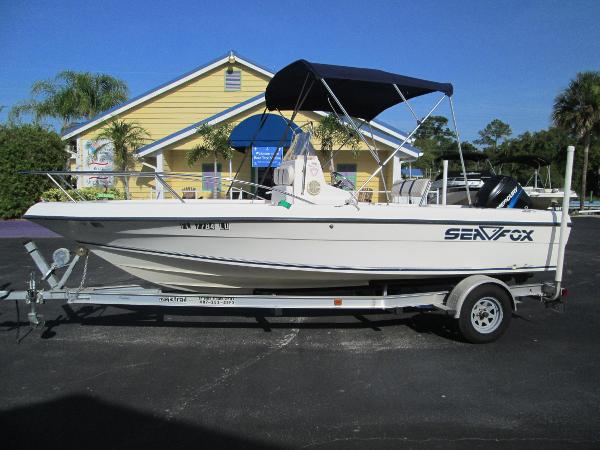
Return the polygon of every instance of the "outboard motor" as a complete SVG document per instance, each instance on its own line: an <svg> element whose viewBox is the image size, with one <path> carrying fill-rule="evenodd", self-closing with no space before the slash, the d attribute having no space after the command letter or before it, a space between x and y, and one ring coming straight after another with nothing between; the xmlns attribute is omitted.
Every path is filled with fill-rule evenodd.
<svg viewBox="0 0 600 450"><path fill-rule="evenodd" d="M484 208L513 208L523 209L531 207L531 200L519 183L514 178L507 176L493 176L486 180L480 189L477 196L476 206Z"/></svg>

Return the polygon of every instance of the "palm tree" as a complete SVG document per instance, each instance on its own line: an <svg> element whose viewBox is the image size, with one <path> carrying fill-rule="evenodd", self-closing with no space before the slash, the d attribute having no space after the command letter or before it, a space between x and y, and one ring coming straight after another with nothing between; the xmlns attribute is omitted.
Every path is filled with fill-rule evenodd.
<svg viewBox="0 0 600 450"><path fill-rule="evenodd" d="M221 158L228 160L232 158L233 150L230 145L229 138L232 130L232 126L228 124L224 124L217 126L213 126L205 124L197 129L197 133L202 137L202 142L187 153L187 164L191 166L200 160L212 156L214 160L214 173L216 174L218 170L218 159ZM213 198L218 198L218 184L216 180L212 180L213 194Z"/></svg>
<svg viewBox="0 0 600 450"><path fill-rule="evenodd" d="M322 156L324 161L329 163L330 173L335 171L333 159L334 151L334 147L339 146L349 146L352 150L355 157L359 154L357 152L360 142L360 138L352 128L348 124L344 123L335 116L331 114L323 117L315 128L314 134L316 138L320 140Z"/></svg>
<svg viewBox="0 0 600 450"><path fill-rule="evenodd" d="M89 119L127 100L128 90L126 83L109 75L86 72L76 72L67 70L59 73L54 79L38 81L31 87L31 99L13 107L10 114L11 120L18 120L21 115L25 113L33 114L33 118L37 122L46 118L55 118L61 121L63 129L75 121Z"/></svg>
<svg viewBox="0 0 600 450"><path fill-rule="evenodd" d="M134 156L134 151L145 144L146 140L149 136L149 133L135 122L127 122L123 120L114 119L105 127L97 137L97 140L106 140L107 142L96 149L97 152L106 145L112 144L114 151L114 165L116 170L123 172L130 170L135 166L136 159ZM126 198L130 200L129 181L128 177L124 177L124 186Z"/></svg>
<svg viewBox="0 0 600 450"><path fill-rule="evenodd" d="M580 72L570 83L568 87L555 98L552 117L555 125L567 131L577 139L583 142L584 147L580 202L580 210L583 210L586 191L589 151L592 135L600 126L600 72L596 71Z"/></svg>

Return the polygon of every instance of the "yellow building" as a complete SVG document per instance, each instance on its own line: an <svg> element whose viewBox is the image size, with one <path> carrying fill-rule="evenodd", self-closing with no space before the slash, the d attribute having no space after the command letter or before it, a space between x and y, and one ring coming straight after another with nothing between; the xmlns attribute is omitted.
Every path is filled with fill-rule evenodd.
<svg viewBox="0 0 600 450"><path fill-rule="evenodd" d="M214 176L214 161L210 158L191 167L186 164L186 153L200 143L202 138L195 131L203 124L214 125L224 123L235 125L252 116L262 114L265 108L264 90L275 73L232 51L225 55L136 97L84 123L75 125L61 136L76 148L71 164L71 170L89 170L91 162L100 167L111 162L89 161L100 130L113 118L135 122L149 132L150 138L148 143L136 151L138 158L135 171L188 172ZM360 186L377 167L375 160L362 142L357 156L349 149L343 149L335 156L334 167ZM405 133L378 120L372 120L369 129L361 129L367 141L376 148L380 158L385 159L406 138ZM401 162L419 157L421 151L407 144L384 170L385 184L380 176L374 177L368 186L374 192L373 201L384 198L385 186L389 191L393 182L401 178ZM178 193L199 198L212 197L212 185L205 180L175 180L170 183ZM150 198L169 194L156 187L154 178L140 178L131 182L131 191L134 198ZM235 173L243 158L243 153L234 152L233 161L219 161L217 176L228 177ZM316 125L325 113L318 112L300 112L293 121L301 128L311 122ZM252 167L251 158L245 158L238 177L246 181L257 181L258 170ZM329 175L329 164L323 163L326 179ZM288 117L292 112L281 112ZM315 148L319 149L319 143L315 142Z"/></svg>

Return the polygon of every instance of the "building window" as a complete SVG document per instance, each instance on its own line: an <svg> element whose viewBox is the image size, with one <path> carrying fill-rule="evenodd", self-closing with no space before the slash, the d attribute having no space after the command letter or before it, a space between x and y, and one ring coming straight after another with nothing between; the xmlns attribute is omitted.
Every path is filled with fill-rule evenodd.
<svg viewBox="0 0 600 450"><path fill-rule="evenodd" d="M217 185L217 192L221 192L221 172L222 168L220 162L217 166L217 173L214 172L214 163L202 163L202 176L218 177L218 179L207 178L203 178L202 183L202 190L204 191L213 192L214 190L215 182Z"/></svg>
<svg viewBox="0 0 600 450"><path fill-rule="evenodd" d="M355 164L337 164L337 171L345 177L350 181L356 186L357 169L357 165Z"/></svg>
<svg viewBox="0 0 600 450"><path fill-rule="evenodd" d="M225 72L225 91L241 91L241 70L235 70L228 68Z"/></svg>

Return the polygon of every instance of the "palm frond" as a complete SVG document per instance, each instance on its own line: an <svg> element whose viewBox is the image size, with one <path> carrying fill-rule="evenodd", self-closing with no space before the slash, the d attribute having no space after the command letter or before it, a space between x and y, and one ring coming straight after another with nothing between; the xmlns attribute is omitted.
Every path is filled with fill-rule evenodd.
<svg viewBox="0 0 600 450"><path fill-rule="evenodd" d="M149 133L145 129L135 122L128 122L123 120L113 119L98 135L97 140L106 140L113 144L114 150L114 163L117 168L124 171L132 168L135 164L134 151L144 145L149 137ZM104 146L100 146L97 151Z"/></svg>
<svg viewBox="0 0 600 450"><path fill-rule="evenodd" d="M555 125L567 131L578 139L584 138L582 137L591 132L600 122L600 72L581 72L572 80L567 88L556 96L554 103L552 115L552 119Z"/></svg>
<svg viewBox="0 0 600 450"><path fill-rule="evenodd" d="M202 142L187 153L186 157L188 166L191 166L200 160L211 156L216 159L221 158L225 160L231 159L233 155L233 151L228 140L232 130L232 125L228 124L214 125L204 124L197 129L197 134L202 137Z"/></svg>
<svg viewBox="0 0 600 450"><path fill-rule="evenodd" d="M335 146L347 146L352 150L355 157L357 156L360 143L360 139L356 132L350 125L342 122L335 115L327 115L320 120L315 130L314 135L320 142L321 146L320 148L326 161L330 159Z"/></svg>
<svg viewBox="0 0 600 450"><path fill-rule="evenodd" d="M201 160L211 156L212 153L211 148L201 144L196 146L191 150L187 152L186 158L188 166L192 166Z"/></svg>
<svg viewBox="0 0 600 450"><path fill-rule="evenodd" d="M60 119L63 123L63 127L77 120L89 119L108 109L121 103L127 99L128 92L126 84L122 81L108 75L66 70L59 73L51 80L42 80L33 84L31 90L31 98L25 103L29 106L27 111L33 114L36 122L49 117Z"/></svg>

